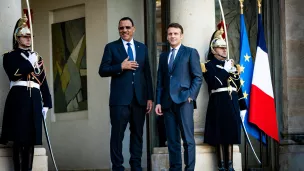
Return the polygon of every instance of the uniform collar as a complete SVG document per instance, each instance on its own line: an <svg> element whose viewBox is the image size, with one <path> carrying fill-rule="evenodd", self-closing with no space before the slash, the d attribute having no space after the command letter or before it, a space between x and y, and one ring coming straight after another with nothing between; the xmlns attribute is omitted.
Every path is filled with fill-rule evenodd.
<svg viewBox="0 0 304 171"><path fill-rule="evenodd" d="M224 65L225 61L219 60L215 57L212 57L214 58L210 61L216 65Z"/></svg>

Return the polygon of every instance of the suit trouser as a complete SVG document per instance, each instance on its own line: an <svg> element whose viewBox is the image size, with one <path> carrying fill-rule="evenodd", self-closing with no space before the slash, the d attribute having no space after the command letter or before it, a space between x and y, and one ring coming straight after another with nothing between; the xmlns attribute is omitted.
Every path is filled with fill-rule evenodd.
<svg viewBox="0 0 304 171"><path fill-rule="evenodd" d="M184 155L185 171L194 171L195 163L195 147L194 132L193 109L193 102L189 103L188 101L180 104L175 104L173 101L170 109L164 111L165 123L167 137L168 149L169 151L170 171L182 171L181 145L181 138L182 136L184 151Z"/></svg>
<svg viewBox="0 0 304 171"><path fill-rule="evenodd" d="M124 161L122 153L122 144L124 137L124 133L128 123L130 123L130 143L129 148L131 157L129 161L132 171L142 171L141 165L141 161L143 144L143 130L145 119L146 106L140 106L134 95L134 97L130 105L110 106L110 112L111 126L112 124L111 130L110 149L112 165L112 171L124 171L123 163Z"/></svg>

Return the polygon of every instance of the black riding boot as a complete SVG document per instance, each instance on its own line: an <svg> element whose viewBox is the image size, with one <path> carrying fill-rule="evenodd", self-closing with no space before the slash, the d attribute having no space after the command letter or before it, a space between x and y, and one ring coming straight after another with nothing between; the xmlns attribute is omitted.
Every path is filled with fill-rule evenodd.
<svg viewBox="0 0 304 171"><path fill-rule="evenodd" d="M231 144L229 145L228 146L228 162L227 167L228 165L227 170L230 171L235 171L233 167L233 145Z"/></svg>
<svg viewBox="0 0 304 171"><path fill-rule="evenodd" d="M223 145L218 145L216 150L217 152L218 168L219 171L225 171L226 169L225 170L224 155L224 149Z"/></svg>
<svg viewBox="0 0 304 171"><path fill-rule="evenodd" d="M14 143L13 148L13 159L14 171L21 171L20 168L21 170L22 158L22 146L18 145L19 144Z"/></svg>
<svg viewBox="0 0 304 171"><path fill-rule="evenodd" d="M23 159L22 166L22 171L32 171L33 160L34 154L34 146L25 146L23 150L23 154L22 161Z"/></svg>

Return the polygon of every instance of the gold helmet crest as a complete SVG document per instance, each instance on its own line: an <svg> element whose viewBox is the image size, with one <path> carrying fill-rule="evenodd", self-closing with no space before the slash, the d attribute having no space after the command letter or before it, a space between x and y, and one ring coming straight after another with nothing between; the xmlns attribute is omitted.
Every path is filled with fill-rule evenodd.
<svg viewBox="0 0 304 171"><path fill-rule="evenodd" d="M20 18L17 24L17 28L15 29L14 34L14 35L16 41L18 37L23 36L31 36L31 32L27 24L28 19L25 13L22 18Z"/></svg>
<svg viewBox="0 0 304 171"><path fill-rule="evenodd" d="M217 47L223 48L227 48L227 44L225 40L225 34L223 22L222 22L218 24L217 28L218 28L213 37L210 45L211 50L214 52L214 48L219 48Z"/></svg>

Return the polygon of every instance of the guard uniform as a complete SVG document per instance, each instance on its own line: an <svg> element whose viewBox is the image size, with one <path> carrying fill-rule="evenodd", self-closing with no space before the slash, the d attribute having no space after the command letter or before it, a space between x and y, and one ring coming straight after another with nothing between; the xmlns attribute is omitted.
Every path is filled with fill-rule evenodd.
<svg viewBox="0 0 304 171"><path fill-rule="evenodd" d="M13 141L21 144L34 145L42 145L42 121L43 117L42 112L42 106L51 108L52 104L51 97L43 65L43 61L41 57L39 57L39 63L40 73L34 73L34 68L29 61L20 55L23 54L27 57L29 56L30 50L25 50L18 48L3 55L3 66L10 81L10 90L6 100L4 111L2 132L1 137L1 143L5 143L8 141Z"/></svg>
<svg viewBox="0 0 304 171"><path fill-rule="evenodd" d="M233 144L241 144L241 123L240 110L243 113L246 108L246 103L242 92L240 78L240 71L237 66L235 66L233 60L226 59L227 45L225 39L222 37L225 37L223 21L218 26L218 30L213 33L210 43L208 58L207 62L201 64L202 72L208 86L209 100L206 117L204 138L204 142L216 147L219 171L234 171L233 164Z"/></svg>
<svg viewBox="0 0 304 171"><path fill-rule="evenodd" d="M204 142L214 146L221 144L241 144L241 127L240 110L246 110L246 105L241 88L240 80L240 76L237 70L235 72L229 73L223 69L224 65L224 61L221 61L215 58L214 58L205 64L205 72L202 73L208 85L208 91L210 95L209 100L206 117L205 131Z"/></svg>
<svg viewBox="0 0 304 171"><path fill-rule="evenodd" d="M3 67L10 81L10 90L6 99L3 118L2 131L0 142L1 144L5 144L9 141L13 141L13 155L14 171L31 171L33 162L34 152L34 145L42 145L42 122L43 116L42 112L45 108L46 111L52 107L51 97L46 78L45 70L42 57L36 52L31 52L30 46L20 40L29 40L31 33L26 23L28 18L25 15L17 21L14 31L13 42L13 50L3 55Z"/></svg>

